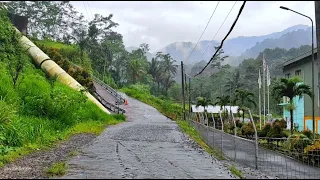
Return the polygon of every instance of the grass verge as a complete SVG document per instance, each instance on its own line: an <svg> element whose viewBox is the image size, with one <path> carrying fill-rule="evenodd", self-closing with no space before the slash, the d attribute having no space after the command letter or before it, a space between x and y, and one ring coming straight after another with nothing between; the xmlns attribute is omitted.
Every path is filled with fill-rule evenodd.
<svg viewBox="0 0 320 180"><path fill-rule="evenodd" d="M207 145L201 138L199 134L193 127L189 125L187 121L177 120L178 127L179 126L182 130L182 131L189 135L194 141L198 144L206 151L210 154L217 158L219 160L223 160L225 159L222 153L218 150L212 148Z"/></svg>
<svg viewBox="0 0 320 180"><path fill-rule="evenodd" d="M54 176L63 176L65 174L68 167L69 166L65 163L67 162L59 162L52 164L51 167L49 167L46 171L46 175L53 177Z"/></svg>
<svg viewBox="0 0 320 180"><path fill-rule="evenodd" d="M11 151L7 154L2 156L0 156L0 168L4 166L6 164L10 162L14 161L19 158L29 154L38 150L45 150L51 148L57 144L58 143L64 141L68 139L72 136L78 134L84 133L88 133L96 135L98 135L108 126L117 124L121 122L125 121L125 116L121 116L123 117L117 117L117 119L109 119L105 121L101 122L102 121L92 121L82 122L65 131L61 133L57 133L55 139L51 141L52 142L48 144L34 143L25 144L23 147L18 148L13 151Z"/></svg>
<svg viewBox="0 0 320 180"><path fill-rule="evenodd" d="M237 169L235 165L233 163L233 165L229 167L230 172L235 175L239 177L240 179L244 179L244 178L241 171Z"/></svg>

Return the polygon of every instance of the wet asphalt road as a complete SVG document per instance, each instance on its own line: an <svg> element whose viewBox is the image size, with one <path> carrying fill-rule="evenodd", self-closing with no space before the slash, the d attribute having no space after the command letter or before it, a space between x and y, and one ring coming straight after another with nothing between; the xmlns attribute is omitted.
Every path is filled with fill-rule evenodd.
<svg viewBox="0 0 320 180"><path fill-rule="evenodd" d="M129 121L117 125L108 127L105 131L90 144L82 149L80 155L73 158L68 162L69 166L67 174L61 178L131 178L150 178L154 179L163 178L203 178L218 179L225 178L230 179L235 177L218 162L214 160L207 154L195 149L187 136L181 132L177 124L164 116L152 107L131 98L127 98L130 104L121 106L126 110L126 115Z"/></svg>

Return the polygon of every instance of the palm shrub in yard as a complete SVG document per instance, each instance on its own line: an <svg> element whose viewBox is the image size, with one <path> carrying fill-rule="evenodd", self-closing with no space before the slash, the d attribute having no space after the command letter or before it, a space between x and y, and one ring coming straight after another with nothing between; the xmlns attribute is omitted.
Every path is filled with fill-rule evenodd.
<svg viewBox="0 0 320 180"><path fill-rule="evenodd" d="M307 94L310 97L314 96L313 95L310 89L310 86L300 83L302 82L299 78L295 77L294 77L289 79L283 78L281 78L277 83L272 90L272 94L278 99L282 98L284 96L289 98L290 100L290 104L288 105L290 113L291 131L291 136L293 133L293 126L294 122L293 119L293 115L294 105L293 98L297 96L300 98L301 98L303 94Z"/></svg>

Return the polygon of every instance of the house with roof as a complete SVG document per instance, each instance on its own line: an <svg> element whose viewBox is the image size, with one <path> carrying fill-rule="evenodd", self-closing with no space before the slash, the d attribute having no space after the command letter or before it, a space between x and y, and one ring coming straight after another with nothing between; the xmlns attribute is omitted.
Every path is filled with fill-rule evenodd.
<svg viewBox="0 0 320 180"><path fill-rule="evenodd" d="M287 61L283 64L283 73L286 79L295 76L299 77L302 81L302 83L306 84L312 87L312 51L303 54L295 58L291 59ZM303 95L302 98L296 97L293 99L295 107L295 109L293 113L294 125L299 131L306 129L312 130L312 99L307 95ZM320 131L318 124L320 123L320 104L319 99L318 76L318 72L317 62L318 64L317 55L317 49L314 49L315 56L314 69L314 79L315 107L315 130L318 134ZM283 101L280 105L283 106L283 117L287 122L287 128L290 129L290 113L287 109L287 105L289 104L289 99L284 96Z"/></svg>

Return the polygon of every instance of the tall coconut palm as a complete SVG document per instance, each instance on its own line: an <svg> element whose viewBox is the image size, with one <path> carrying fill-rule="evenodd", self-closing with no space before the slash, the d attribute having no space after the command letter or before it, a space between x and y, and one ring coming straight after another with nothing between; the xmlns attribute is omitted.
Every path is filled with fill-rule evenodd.
<svg viewBox="0 0 320 180"><path fill-rule="evenodd" d="M135 60L131 60L130 63L130 67L132 79L133 84L135 84L136 83L138 78L142 76L142 74L146 73L145 72L144 68L142 64L138 59L133 59Z"/></svg>
<svg viewBox="0 0 320 180"><path fill-rule="evenodd" d="M236 89L236 94L235 98L234 103L238 105L240 110L242 110L243 114L243 123L244 121L244 112L249 109L248 108L252 107L252 105L256 107L256 105L257 105L253 99L255 95L247 90L243 89Z"/></svg>
<svg viewBox="0 0 320 180"><path fill-rule="evenodd" d="M217 101L213 104L216 105L220 105L220 106L221 111L224 107L224 110L226 109L225 106L229 104L230 102L230 96L228 95L222 95L218 97L216 97ZM226 111L224 113L226 118Z"/></svg>
<svg viewBox="0 0 320 180"><path fill-rule="evenodd" d="M156 58L152 58L151 62L147 62L149 63L148 73L151 74L151 75L153 79L153 81L158 83L158 92L159 90L159 85L160 81L159 77L161 76L161 71L162 69L159 62Z"/></svg>
<svg viewBox="0 0 320 180"><path fill-rule="evenodd" d="M171 54L166 54L164 55L163 56L163 68L164 72L168 74L172 74L174 75L176 74L178 65L173 64L177 61L173 59L170 55Z"/></svg>
<svg viewBox="0 0 320 180"><path fill-rule="evenodd" d="M160 68L159 67L159 61L156 60L156 58L152 58L151 62L147 62L149 63L148 73L151 74L152 78L155 79L155 77Z"/></svg>
<svg viewBox="0 0 320 180"><path fill-rule="evenodd" d="M288 97L290 101L290 102L289 106L294 107L293 97L299 96L299 98L301 98L303 94L307 94L308 96L312 98L313 95L310 89L311 89L309 85L302 84L302 82L299 78L295 77L288 79L285 78L281 78L279 83L274 86L272 93L277 98ZM291 132L292 135L293 133L293 112L294 108L289 108L290 112Z"/></svg>

